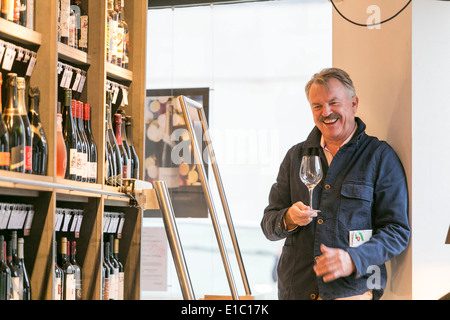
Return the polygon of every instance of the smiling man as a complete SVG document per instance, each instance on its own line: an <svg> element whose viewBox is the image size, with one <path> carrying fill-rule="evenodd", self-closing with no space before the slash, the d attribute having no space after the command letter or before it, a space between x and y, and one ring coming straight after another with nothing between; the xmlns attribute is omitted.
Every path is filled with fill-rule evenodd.
<svg viewBox="0 0 450 320"><path fill-rule="evenodd" d="M305 91L311 106L315 126L306 140L292 147L281 164L276 183L270 189L269 202L261 222L262 230L269 240L285 240L277 269L279 294L279 299L379 299L383 294L387 279L385 262L402 252L408 244L410 233L408 218L408 195L405 174L401 163L393 149L385 142L366 134L364 121L355 116L359 103L352 80L345 71L335 68L329 68L315 74L306 86ZM314 190L313 207L320 210L311 210L307 188L299 179L300 159L305 155L319 155L322 161L323 179Z"/></svg>

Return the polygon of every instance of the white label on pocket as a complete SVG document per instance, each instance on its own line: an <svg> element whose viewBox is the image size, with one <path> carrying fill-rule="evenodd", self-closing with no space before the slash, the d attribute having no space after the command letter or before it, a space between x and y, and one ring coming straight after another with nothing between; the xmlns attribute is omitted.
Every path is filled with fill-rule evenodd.
<svg viewBox="0 0 450 320"><path fill-rule="evenodd" d="M372 231L371 229L368 229L364 230L359 230L349 231L349 246L352 247L357 247L370 239L372 235Z"/></svg>

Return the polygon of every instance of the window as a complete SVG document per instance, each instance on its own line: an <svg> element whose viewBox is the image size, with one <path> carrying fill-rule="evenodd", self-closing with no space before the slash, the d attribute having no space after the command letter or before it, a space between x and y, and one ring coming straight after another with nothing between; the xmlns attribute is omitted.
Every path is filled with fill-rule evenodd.
<svg viewBox="0 0 450 320"><path fill-rule="evenodd" d="M332 64L331 6L325 1L311 1L281 0L225 5L204 6L169 9L153 9L148 11L147 89L210 88L209 125L219 167L252 292L258 298L277 299L276 283L272 280L272 273L282 242L269 242L263 235L259 226L270 188L275 180L281 160L291 146L305 139L314 125L309 105L304 93L305 84L315 72ZM177 219L178 226L196 298L209 294L230 294L211 224L203 219ZM172 269L169 273L169 292L144 293L142 298L179 298L177 276L171 275ZM238 268L233 268L233 274L240 295L244 293ZM146 219L145 225L157 225L156 219ZM221 205L218 197L215 203L221 216ZM206 227L212 231L206 236L203 231ZM225 237L228 233L225 224L222 231ZM229 257L233 261L234 253L230 252Z"/></svg>

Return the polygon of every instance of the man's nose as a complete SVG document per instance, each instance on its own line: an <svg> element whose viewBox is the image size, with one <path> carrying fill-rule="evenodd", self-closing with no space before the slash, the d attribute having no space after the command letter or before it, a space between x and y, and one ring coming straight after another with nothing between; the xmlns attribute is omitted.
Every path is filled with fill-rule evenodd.
<svg viewBox="0 0 450 320"><path fill-rule="evenodd" d="M323 108L322 109L322 116L325 117L329 116L332 113L330 104L324 104Z"/></svg>

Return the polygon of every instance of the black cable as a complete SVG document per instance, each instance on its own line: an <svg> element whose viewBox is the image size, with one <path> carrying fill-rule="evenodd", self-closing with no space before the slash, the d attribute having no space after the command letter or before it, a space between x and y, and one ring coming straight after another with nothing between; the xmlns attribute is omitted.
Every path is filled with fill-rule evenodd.
<svg viewBox="0 0 450 320"><path fill-rule="evenodd" d="M411 2L413 0L409 0L407 3L401 10L391 17L380 22L372 24L363 24L355 22L349 19L342 14L337 8L333 0L329 0L332 4L337 13L343 18L349 22L358 26L366 27L370 27L380 25L393 19L397 16L405 9L406 9Z"/></svg>

